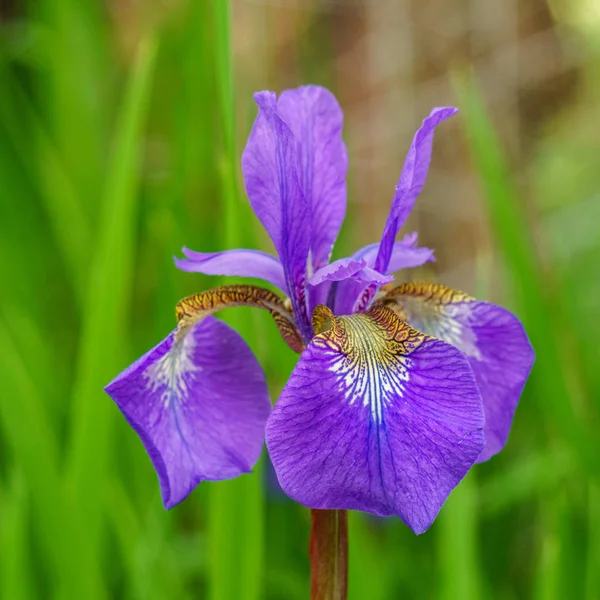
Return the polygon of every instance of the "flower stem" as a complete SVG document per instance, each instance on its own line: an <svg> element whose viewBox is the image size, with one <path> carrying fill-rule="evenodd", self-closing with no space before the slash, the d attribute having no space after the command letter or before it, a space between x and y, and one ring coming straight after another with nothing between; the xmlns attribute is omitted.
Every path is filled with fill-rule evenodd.
<svg viewBox="0 0 600 600"><path fill-rule="evenodd" d="M347 514L345 510L324 510L312 509L312 523L310 541L311 581L311 600L346 600L348 583L348 535Z"/></svg>

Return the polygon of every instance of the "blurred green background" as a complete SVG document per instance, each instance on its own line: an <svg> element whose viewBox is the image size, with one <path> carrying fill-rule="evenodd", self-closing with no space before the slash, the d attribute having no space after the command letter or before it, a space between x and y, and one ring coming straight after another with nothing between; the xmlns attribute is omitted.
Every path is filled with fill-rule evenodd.
<svg viewBox="0 0 600 600"><path fill-rule="evenodd" d="M600 331L600 7L598 0L446 0L236 0L161 0L152 4L139 0L2 0L0 10L0 597L8 599L307 599L309 512L271 489L265 455L255 473L230 483L203 484L181 505L167 513L162 507L155 474L141 444L101 388L131 361L162 339L174 326L174 303L184 295L216 285L221 281L175 270L171 258L184 245L204 251L239 246L272 249L246 202L238 160L255 114L252 91L318 83L333 89L346 113L345 135L350 157L348 216L334 257L379 238L406 149L420 121L434 105L456 104L462 112L438 130L429 180L406 231L419 230L421 243L437 249L436 264L400 274L399 279L430 278L507 305L523 319L538 355L506 449L491 461L476 467L453 493L430 531L417 538L398 520L350 514L350 599L600 599L600 448L598 342ZM230 314L262 361L275 399L295 361L266 316L241 309Z"/></svg>

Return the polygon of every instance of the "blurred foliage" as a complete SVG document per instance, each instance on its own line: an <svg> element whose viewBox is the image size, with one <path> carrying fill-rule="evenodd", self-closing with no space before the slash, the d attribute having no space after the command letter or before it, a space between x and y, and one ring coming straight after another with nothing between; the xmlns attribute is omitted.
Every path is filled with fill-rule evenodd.
<svg viewBox="0 0 600 600"><path fill-rule="evenodd" d="M182 504L168 513L162 508L155 474L140 444L102 388L114 375L166 335L174 325L173 305L182 296L216 284L209 278L177 272L170 259L184 245L200 250L268 246L239 186L239 155L253 118L250 90L315 82L328 84L344 99L356 95L362 40L384 40L366 2L331 8L316 0L288 11L248 1L233 4L233 35L227 2L99 3L92 0L34 0L1 4L0 91L0 598L124 598L299 599L308 597L308 512L274 490L267 461L253 474L231 483L203 484ZM556 91L539 93L535 130L523 127L523 138L506 130L494 95L480 66L469 76L464 66L478 58L464 53L453 81L465 136L453 142L471 155L461 163L479 184L476 203L487 216L474 237L487 240L469 263L481 297L495 296L522 317L539 356L504 453L476 467L452 495L429 533L416 537L398 520L350 514L350 596L353 600L409 598L600 599L600 383L597 343L600 333L600 172L597 167L600 91L598 16L592 2L564 3L551 3L553 21L552 47L577 48L576 77L556 110ZM264 365L275 399L296 359L273 330L267 316L243 311L232 315ZM353 249L372 213L385 214L387 198L365 207L357 198L365 190L361 133L351 129L351 217L342 234L342 250ZM377 107L395 58L369 61L371 103ZM438 277L443 277L457 235L447 222L431 245L440 247ZM460 190L434 200L435 211L469 200ZM425 7L411 6L414 27L430 18ZM410 109L424 115L431 107L415 92ZM406 149L419 119L413 119L399 143ZM412 73L417 79L427 63L416 56ZM398 122L409 114L390 104ZM418 42L432 54L437 40ZM238 67L231 69L230 41ZM268 29L273 40L258 45ZM390 23L401 13L391 5ZM440 217L424 215L424 226Z"/></svg>

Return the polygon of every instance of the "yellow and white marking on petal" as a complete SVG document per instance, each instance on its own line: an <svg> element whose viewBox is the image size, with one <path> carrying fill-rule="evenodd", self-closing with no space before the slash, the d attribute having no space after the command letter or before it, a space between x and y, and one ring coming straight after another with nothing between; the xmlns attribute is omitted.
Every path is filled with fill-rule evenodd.
<svg viewBox="0 0 600 600"><path fill-rule="evenodd" d="M322 347L331 359L329 370L335 374L345 398L350 405L359 404L369 408L373 420L377 423L383 422L385 408L393 401L403 397L410 375L412 364L409 354L422 343L424 336L397 318L392 311L384 307L376 307L365 313L339 317L329 316L331 327L314 338L314 343Z"/></svg>
<svg viewBox="0 0 600 600"><path fill-rule="evenodd" d="M186 398L188 394L188 381L185 376L193 372L202 372L202 367L193 363L192 359L195 347L194 335L188 334L176 339L168 352L157 361L149 366L144 373L149 389L155 393L160 387L164 386L161 399L165 407L169 407L173 396L181 400Z"/></svg>
<svg viewBox="0 0 600 600"><path fill-rule="evenodd" d="M408 321L412 326L428 335L442 340L460 349L467 357L481 360L481 353L477 343L477 336L470 324L470 312L469 305L474 299L466 294L440 284L415 282L404 284L390 292L383 301L392 308L392 302L397 304L396 312Z"/></svg>

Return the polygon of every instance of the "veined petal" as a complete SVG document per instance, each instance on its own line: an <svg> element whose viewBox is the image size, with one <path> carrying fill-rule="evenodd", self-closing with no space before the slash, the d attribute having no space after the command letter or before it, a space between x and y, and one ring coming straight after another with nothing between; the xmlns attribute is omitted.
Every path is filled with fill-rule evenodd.
<svg viewBox="0 0 600 600"><path fill-rule="evenodd" d="M159 478L163 502L168 509L180 502L202 481L228 479L250 471L258 459L262 448L265 423L270 411L270 401L263 371L245 341L227 325L210 316L188 329L181 337L174 331L162 342L119 375L106 389L144 444Z"/></svg>
<svg viewBox="0 0 600 600"><path fill-rule="evenodd" d="M189 328L208 316L226 308L237 306L249 306L267 310L271 315L282 337L291 349L299 353L304 349L305 345L293 314L285 301L271 291L253 285L229 285L223 286L184 298L176 306L176 314L180 330Z"/></svg>
<svg viewBox="0 0 600 600"><path fill-rule="evenodd" d="M394 278L388 275L384 275L367 266L367 261L363 259L344 258L333 262L318 270L308 281L309 286L308 291L311 311L319 304L335 304L336 314L344 314L351 312L353 301L348 307L343 298L338 302L339 290L342 294L355 289L364 289L370 285L381 286L391 282ZM333 290L334 294L330 297Z"/></svg>
<svg viewBox="0 0 600 600"><path fill-rule="evenodd" d="M406 268L418 267L430 261L435 261L433 250L425 247L416 247L417 233L406 234L402 240L395 242L387 270L388 275ZM360 310L360 303L366 293L370 293L370 297L374 296L377 289L380 285L376 281L362 283L352 279L349 279L338 283L335 290L334 312L338 315L351 314ZM374 267L380 244L376 243L365 246L354 253L352 259L360 261L364 261L368 267ZM328 295L321 294L319 302L324 303Z"/></svg>
<svg viewBox="0 0 600 600"><path fill-rule="evenodd" d="M457 112L457 108L447 107L433 109L428 117L424 121L414 137L405 161L396 189L391 208L385 226L381 242L375 263L375 269L381 272L387 272L396 236L412 209L417 198L424 186L431 158L434 131L437 125Z"/></svg>
<svg viewBox="0 0 600 600"><path fill-rule="evenodd" d="M450 345L422 334L398 319L392 311L377 305L365 313L336 318L326 307L318 307L313 315L314 331L319 331L302 355L268 420L266 431L267 446L281 486L293 499L312 508L331 509L357 509L383 516L396 514L418 534L430 526L448 495L474 463L484 446L483 428L484 420L480 396L473 375L463 354Z"/></svg>
<svg viewBox="0 0 600 600"><path fill-rule="evenodd" d="M303 191L311 208L312 229L310 246L313 272L328 263L333 245L336 239L345 215L346 205L346 175L348 164L347 152L342 136L343 113L337 101L331 92L320 86L310 85L282 92L277 105L279 113L289 126L299 145L300 164L299 175Z"/></svg>
<svg viewBox="0 0 600 600"><path fill-rule="evenodd" d="M416 242L417 236L416 232L405 236L403 240L395 242L387 269L386 274L390 274L406 268L411 268L420 266L426 263L435 261L433 249L425 247L417 247ZM362 248L353 254L352 258L359 260L365 260L367 266L374 268L376 259L380 245L379 243L373 243Z"/></svg>
<svg viewBox="0 0 600 600"><path fill-rule="evenodd" d="M439 284L423 283L407 283L393 290L386 296L385 301L395 304L399 313L410 325L423 332L452 344L466 356L474 373L483 401L486 419L485 432L486 446L477 462L485 461L500 451L506 444L518 402L534 361L534 351L519 319L507 310L491 303L476 300L463 293Z"/></svg>
<svg viewBox="0 0 600 600"><path fill-rule="evenodd" d="M353 278L364 283L374 283L377 285L384 285L392 281L393 277L379 273L368 266L367 261L363 259L357 260L350 258L343 258L333 262L318 270L308 281L309 284L315 286L325 281L342 281L348 279Z"/></svg>
<svg viewBox="0 0 600 600"><path fill-rule="evenodd" d="M259 111L242 157L242 167L247 193L253 209L272 239L283 266L286 283L299 326L305 339L312 337L312 330L307 313L305 293L305 284L311 237L311 213L309 204L302 190L297 169L300 162L296 140L286 123L277 112L275 93L264 91L254 95Z"/></svg>
<svg viewBox="0 0 600 600"><path fill-rule="evenodd" d="M264 280L281 289L284 293L288 294L283 268L280 262L276 257L260 251L245 249L238 249L211 253L195 252L184 247L182 251L187 259L174 259L176 266L183 271L192 272L199 272L207 275L234 276L257 278Z"/></svg>

